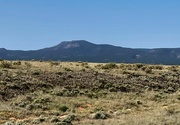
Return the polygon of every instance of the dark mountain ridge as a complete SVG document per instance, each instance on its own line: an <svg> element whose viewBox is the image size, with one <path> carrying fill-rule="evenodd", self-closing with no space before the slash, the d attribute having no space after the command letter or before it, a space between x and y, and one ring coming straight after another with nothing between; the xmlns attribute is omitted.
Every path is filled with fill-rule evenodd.
<svg viewBox="0 0 180 125"><path fill-rule="evenodd" d="M53 60L58 61L56 60L63 61L78 61L99 62L111 62L132 63L138 63L159 64L172 64L179 65L180 63L180 48L168 48L146 49L136 49L120 47L106 44L94 44L84 40L75 40L71 41L65 41L55 46L38 50L27 51L15 50L7 50L3 48L0 48L0 57L1 59L14 60L29 60L33 59L38 60Z"/></svg>

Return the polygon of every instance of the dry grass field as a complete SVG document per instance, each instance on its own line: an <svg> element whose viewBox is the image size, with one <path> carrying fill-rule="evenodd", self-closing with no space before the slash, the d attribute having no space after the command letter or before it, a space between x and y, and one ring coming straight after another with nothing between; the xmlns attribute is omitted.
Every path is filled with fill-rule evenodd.
<svg viewBox="0 0 180 125"><path fill-rule="evenodd" d="M35 61L0 61L0 124L3 125L78 125L180 125L180 66L136 64L127 64L109 63L105 64L99 63L75 62Z"/></svg>

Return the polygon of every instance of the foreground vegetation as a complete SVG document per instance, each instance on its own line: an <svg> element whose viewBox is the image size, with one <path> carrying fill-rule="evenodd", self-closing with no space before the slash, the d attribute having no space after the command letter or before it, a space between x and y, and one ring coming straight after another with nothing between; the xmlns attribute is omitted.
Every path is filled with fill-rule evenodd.
<svg viewBox="0 0 180 125"><path fill-rule="evenodd" d="M139 64L117 64L113 63L103 64L80 62L66 62L42 61L5 61L1 60L0 65L0 124L7 125L33 125L37 124L44 125L119 125L180 125L180 66L153 65Z"/></svg>

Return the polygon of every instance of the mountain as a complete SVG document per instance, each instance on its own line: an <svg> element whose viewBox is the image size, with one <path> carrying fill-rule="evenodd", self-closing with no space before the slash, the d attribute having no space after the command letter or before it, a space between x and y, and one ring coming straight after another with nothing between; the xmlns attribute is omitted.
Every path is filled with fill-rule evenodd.
<svg viewBox="0 0 180 125"><path fill-rule="evenodd" d="M33 59L38 60L50 60L71 61L79 61L98 62L115 62L134 63L138 63L159 64L180 64L180 48L169 48L147 49L136 49L120 47L115 46L106 44L99 44L101 45L94 44L84 40L74 40L72 41L65 41L55 46L38 50L29 51L13 50L7 50L4 48L0 48L0 57L1 59L14 60L29 60Z"/></svg>

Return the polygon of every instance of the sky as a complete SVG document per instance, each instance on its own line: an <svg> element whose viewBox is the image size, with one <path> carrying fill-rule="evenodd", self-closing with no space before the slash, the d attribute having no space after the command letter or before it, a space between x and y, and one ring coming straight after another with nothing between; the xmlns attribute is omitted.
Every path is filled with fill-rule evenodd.
<svg viewBox="0 0 180 125"><path fill-rule="evenodd" d="M4 48L14 50L35 50L56 45L63 41L80 40L86 40L93 43L100 44L108 44L125 47L136 48L180 48L180 0L0 0L0 48Z"/></svg>

